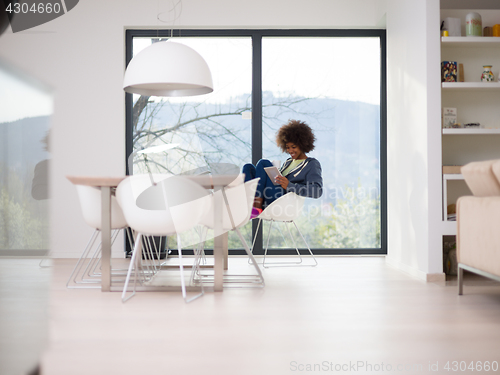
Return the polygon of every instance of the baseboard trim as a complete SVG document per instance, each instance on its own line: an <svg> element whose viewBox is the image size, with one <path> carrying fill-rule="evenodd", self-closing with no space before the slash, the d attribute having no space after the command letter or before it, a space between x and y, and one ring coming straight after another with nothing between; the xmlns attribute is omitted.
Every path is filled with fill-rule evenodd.
<svg viewBox="0 0 500 375"><path fill-rule="evenodd" d="M405 264L386 255L386 264L387 264L413 277L426 282L436 282L445 281L446 277L445 273L427 273Z"/></svg>
<svg viewBox="0 0 500 375"><path fill-rule="evenodd" d="M442 282L446 281L446 274L444 273L430 273L426 274L426 281L429 282Z"/></svg>
<svg viewBox="0 0 500 375"><path fill-rule="evenodd" d="M43 257L47 255L49 251L47 250L35 250L15 249L13 250L0 250L0 256L3 257Z"/></svg>

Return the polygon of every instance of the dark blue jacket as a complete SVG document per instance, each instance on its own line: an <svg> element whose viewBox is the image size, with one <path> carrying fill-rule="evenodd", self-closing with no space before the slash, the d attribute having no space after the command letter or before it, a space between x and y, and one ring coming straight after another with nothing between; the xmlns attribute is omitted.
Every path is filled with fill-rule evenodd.
<svg viewBox="0 0 500 375"><path fill-rule="evenodd" d="M287 188L287 192L294 192L301 196L313 198L321 198L323 185L321 165L317 159L308 157L304 162L294 169L287 175L285 176L289 181ZM290 164L293 158L288 158L280 169L282 173Z"/></svg>

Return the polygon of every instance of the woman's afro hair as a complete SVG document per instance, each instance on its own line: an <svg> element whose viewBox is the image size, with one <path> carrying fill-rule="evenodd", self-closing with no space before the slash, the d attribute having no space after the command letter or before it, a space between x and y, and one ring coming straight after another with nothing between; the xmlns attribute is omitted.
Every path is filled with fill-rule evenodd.
<svg viewBox="0 0 500 375"><path fill-rule="evenodd" d="M296 120L289 120L287 124L283 125L278 131L276 137L276 142L279 148L284 152L286 152L286 143L292 143L299 147L302 152L307 153L314 149L314 143L316 139L311 128L304 122Z"/></svg>

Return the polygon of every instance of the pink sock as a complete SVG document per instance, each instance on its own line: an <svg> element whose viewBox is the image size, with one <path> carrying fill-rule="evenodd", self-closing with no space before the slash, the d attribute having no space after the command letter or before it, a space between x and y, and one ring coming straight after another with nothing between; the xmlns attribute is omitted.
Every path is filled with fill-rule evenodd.
<svg viewBox="0 0 500 375"><path fill-rule="evenodd" d="M250 217L250 219L251 219L255 218L261 214L263 210L259 208L253 207L252 210Z"/></svg>

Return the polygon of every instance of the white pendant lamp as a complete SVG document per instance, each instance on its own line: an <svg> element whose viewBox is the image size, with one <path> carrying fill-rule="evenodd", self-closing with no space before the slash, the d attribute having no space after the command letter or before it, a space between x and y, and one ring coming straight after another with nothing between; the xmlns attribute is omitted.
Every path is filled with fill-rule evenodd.
<svg viewBox="0 0 500 375"><path fill-rule="evenodd" d="M211 73L208 65L201 55L188 46L176 42L167 41L155 43L143 50L130 61L125 73L123 87L126 92L149 96L166 96L170 97L191 96L206 94L213 91L213 85Z"/></svg>

